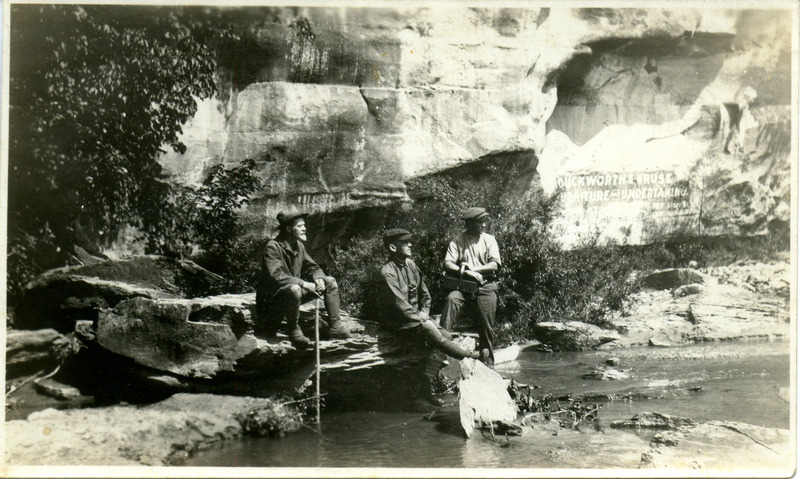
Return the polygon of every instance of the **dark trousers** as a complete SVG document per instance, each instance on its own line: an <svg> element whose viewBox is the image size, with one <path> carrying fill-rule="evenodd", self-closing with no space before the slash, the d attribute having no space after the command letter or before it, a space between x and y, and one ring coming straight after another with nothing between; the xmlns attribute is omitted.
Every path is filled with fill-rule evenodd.
<svg viewBox="0 0 800 479"><path fill-rule="evenodd" d="M452 328L465 306L471 307L477 310L479 341L479 349L488 349L493 360L494 358L493 349L494 341L493 324L494 326L497 303L497 284L493 282L482 286L476 294L466 294L456 290L451 291L446 298L442 314L442 326L448 330Z"/></svg>
<svg viewBox="0 0 800 479"><path fill-rule="evenodd" d="M281 287L277 291L271 292L259 287L256 292L256 309L257 313L256 324L257 328L276 333L285 317L287 328L289 332L299 327L299 315L300 305L304 302L314 298L314 295L295 283ZM340 319L340 300L337 281L333 277L327 276L324 278L326 290L323 294L324 304L331 323Z"/></svg>

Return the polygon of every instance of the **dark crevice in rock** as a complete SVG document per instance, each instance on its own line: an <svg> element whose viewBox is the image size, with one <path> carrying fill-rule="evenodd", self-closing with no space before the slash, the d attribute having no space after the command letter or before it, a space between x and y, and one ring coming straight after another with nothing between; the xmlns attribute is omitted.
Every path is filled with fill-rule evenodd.
<svg viewBox="0 0 800 479"><path fill-rule="evenodd" d="M595 54L610 53L623 56L634 57L653 57L676 56L682 57L695 56L707 56L731 52L735 35L727 33L687 32L681 36L673 37L667 35L642 38L617 38L600 40L587 44Z"/></svg>
<svg viewBox="0 0 800 479"><path fill-rule="evenodd" d="M521 150L512 152L504 152L487 155L477 160L461 165L434 173L428 176L455 180L467 186L488 181L492 175L502 175L509 178L509 182L504 185L504 190L497 194L517 195L527 191L535 175L539 160L533 150ZM414 200L425 199L418 195ZM515 175L506 175L512 171Z"/></svg>
<svg viewBox="0 0 800 479"><path fill-rule="evenodd" d="M624 73L629 77L650 77L659 92L662 88L664 81L659 73L658 64L661 60L680 58L704 58L702 65L702 77L713 79L722 65L723 56L732 52L734 35L725 33L716 33L688 32L681 36L673 37L667 35L642 38L617 38L600 40L583 45L584 49L578 49L575 56L550 75L558 87L559 104L583 103L595 96L593 92L609 84L614 77ZM620 69L613 71L600 87L586 83L586 77L592 69L606 67L604 58L609 56L620 58L622 63L641 63L641 70ZM699 90L688 98L677 98L678 102L691 104Z"/></svg>

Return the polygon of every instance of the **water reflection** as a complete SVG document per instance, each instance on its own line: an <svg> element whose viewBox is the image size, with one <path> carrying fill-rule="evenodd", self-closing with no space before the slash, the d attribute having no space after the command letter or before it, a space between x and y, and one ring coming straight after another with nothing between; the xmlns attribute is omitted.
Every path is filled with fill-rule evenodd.
<svg viewBox="0 0 800 479"><path fill-rule="evenodd" d="M643 448L651 439L652 431L621 431L608 428L610 422L646 411L689 417L698 421L717 420L734 420L762 426L789 428L790 406L781 395L790 385L788 343L728 343L661 350L649 349L618 351L547 354L533 353L522 355L517 362L497 366L500 372L521 382L541 387L533 392L536 396L573 394L616 398L612 401L604 401L600 414L601 429L561 430L556 433L535 433L525 427L523 436L495 442L482 438L478 430L472 439L466 439L461 429L455 398L451 397L447 406L431 417L423 411L383 412L361 411L323 414L322 436L310 430L304 430L280 440L261 439L228 442L218 449L199 452L187 465L204 466L382 467L559 468L638 468ZM629 370L631 379L615 381L586 380L581 376L613 355L620 358L619 368Z"/></svg>

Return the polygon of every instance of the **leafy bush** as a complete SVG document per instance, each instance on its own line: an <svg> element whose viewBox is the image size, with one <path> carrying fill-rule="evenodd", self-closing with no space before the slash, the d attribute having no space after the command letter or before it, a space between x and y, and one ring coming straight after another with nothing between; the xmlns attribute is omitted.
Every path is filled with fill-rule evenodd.
<svg viewBox="0 0 800 479"><path fill-rule="evenodd" d="M256 166L254 161L249 159L228 170L222 164L213 165L199 188L177 187L162 196L169 198L161 206L148 211L149 216L140 224L147 241L146 253L183 257L190 257L203 267L228 278L230 290L239 291L250 281L240 276L240 272L255 271L258 266L253 260L254 240L244 237L242 228L239 223L237 211L248 202L249 196L259 188L260 182L254 171Z"/></svg>
<svg viewBox="0 0 800 479"><path fill-rule="evenodd" d="M232 37L230 30L199 22L179 8L89 5L15 5L10 8L14 26L10 35L9 130L8 240L10 247L8 279L12 297L27 280L47 269L64 265L76 245L94 253L113 241L119 229L136 224L149 233L177 227L182 218L164 213L180 210L171 188L160 180L161 168L157 160L165 146L182 153L186 147L178 140L182 124L197 111L196 99L209 98L215 91L216 56L211 43Z"/></svg>

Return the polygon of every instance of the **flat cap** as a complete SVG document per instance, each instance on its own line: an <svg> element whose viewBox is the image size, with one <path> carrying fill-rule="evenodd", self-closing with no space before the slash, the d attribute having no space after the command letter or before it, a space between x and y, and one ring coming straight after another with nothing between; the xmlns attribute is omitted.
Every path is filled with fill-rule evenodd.
<svg viewBox="0 0 800 479"><path fill-rule="evenodd" d="M383 240L385 244L389 244L398 241L406 241L410 240L414 235L407 230L400 228L394 228L385 231L383 236Z"/></svg>
<svg viewBox="0 0 800 479"><path fill-rule="evenodd" d="M301 210L295 209L288 209L282 210L277 214L277 220L281 226L291 225L296 219L301 218L305 218L309 215Z"/></svg>
<svg viewBox="0 0 800 479"><path fill-rule="evenodd" d="M480 207L471 207L463 212L461 218L466 221L471 220L480 220L485 218L489 216L485 209Z"/></svg>

